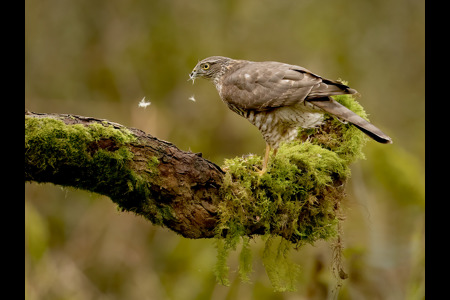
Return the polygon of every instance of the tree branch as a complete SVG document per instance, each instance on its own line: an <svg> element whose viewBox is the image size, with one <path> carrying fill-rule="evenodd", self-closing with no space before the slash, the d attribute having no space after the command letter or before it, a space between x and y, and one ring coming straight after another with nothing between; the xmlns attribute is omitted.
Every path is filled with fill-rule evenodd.
<svg viewBox="0 0 450 300"><path fill-rule="evenodd" d="M223 181L224 173L219 166L201 157L201 153L193 153L182 151L172 144L158 139L135 128L127 128L119 124L100 119L66 114L45 114L25 112L25 181L50 182L58 185L75 187L108 196L123 210L131 211L148 219L154 224L163 225L187 238L210 238L214 236L218 218L217 213L220 200L219 191Z"/></svg>
<svg viewBox="0 0 450 300"><path fill-rule="evenodd" d="M156 225L163 225L187 238L208 238L220 236L227 238L228 246L232 248L241 237L262 234L278 235L296 244L313 243L319 239L326 239L336 236L338 220L343 218L339 210L340 202L345 195L345 184L350 172L349 164L357 158L363 157L362 150L366 140L365 135L355 127L328 117L320 128L306 130L299 133L299 140L281 145L275 157L271 158L268 172L258 177L253 168L261 165L261 157L253 155L226 160L224 170L197 154L180 150L172 144L158 139L135 128L130 128L105 120L72 115L44 114L25 112L25 181L48 182L64 186L71 186L108 196L123 210L142 215ZM364 109L349 94L336 99L365 118Z"/></svg>

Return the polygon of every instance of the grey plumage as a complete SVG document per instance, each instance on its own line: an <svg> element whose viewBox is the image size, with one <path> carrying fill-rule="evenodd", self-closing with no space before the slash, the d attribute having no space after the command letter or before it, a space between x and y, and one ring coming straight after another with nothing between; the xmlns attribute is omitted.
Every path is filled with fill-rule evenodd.
<svg viewBox="0 0 450 300"><path fill-rule="evenodd" d="M230 109L247 119L260 130L268 146L276 151L280 142L292 140L296 135L298 127L307 128L319 126L323 120L323 113L325 112L351 123L378 142L383 143L392 143L391 139L379 129L330 97L336 95L357 93L355 90L340 82L323 78L302 67L273 61L261 62L255 62L243 60L236 60L219 56L213 56L199 62L189 76L193 80L199 76L213 81L220 96ZM265 169L267 163L269 149L266 149Z"/></svg>

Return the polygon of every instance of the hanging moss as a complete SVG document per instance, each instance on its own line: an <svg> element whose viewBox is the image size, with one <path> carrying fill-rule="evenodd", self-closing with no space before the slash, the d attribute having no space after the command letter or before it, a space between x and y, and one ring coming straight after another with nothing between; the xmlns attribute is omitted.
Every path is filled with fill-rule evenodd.
<svg viewBox="0 0 450 300"><path fill-rule="evenodd" d="M281 292L288 291L295 291L295 287L300 275L300 266L291 261L288 256L291 248L290 242L282 238L276 238L269 236L266 241L263 256L263 263L269 278L275 291Z"/></svg>
<svg viewBox="0 0 450 300"><path fill-rule="evenodd" d="M337 236L337 232L339 204L345 195L344 186L350 175L349 164L359 158L364 158L362 149L367 139L365 134L350 124L346 124L327 115L324 125L319 128L300 131L297 141L281 144L275 157L271 156L268 172L260 177L255 171L255 167L261 168L262 158L256 155L249 155L226 160L224 168L227 171L221 191L224 200L219 206L220 223L216 233L217 238L224 241L218 243L218 262L222 265L218 274L219 282L227 283L227 267L223 265L231 249L236 249L243 236L264 235L267 239L263 259L268 275L275 289L281 291L294 289L294 283L298 268L287 260L289 251L292 247L298 248L305 244L312 244L318 240L328 240ZM335 100L343 104L362 117L367 118L364 110L351 95L335 96ZM248 241L244 240L243 254L240 255L242 274L249 274ZM275 247L272 242L276 236L281 236L281 242Z"/></svg>
<svg viewBox="0 0 450 300"><path fill-rule="evenodd" d="M252 253L250 247L250 238L246 236L245 236L243 237L242 238L243 242L242 243L242 248L239 257L239 273L240 277L243 282L249 282L250 280L249 276L252 270Z"/></svg>

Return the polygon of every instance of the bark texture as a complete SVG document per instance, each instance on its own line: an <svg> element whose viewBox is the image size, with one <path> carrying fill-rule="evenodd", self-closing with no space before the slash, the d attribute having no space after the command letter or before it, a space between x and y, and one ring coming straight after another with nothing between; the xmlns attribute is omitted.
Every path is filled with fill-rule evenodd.
<svg viewBox="0 0 450 300"><path fill-rule="evenodd" d="M219 166L201 157L201 153L193 153L180 150L172 144L158 139L138 129L126 127L106 120L67 114L49 114L35 113L26 111L25 116L25 181L46 182L83 189L108 196L123 210L130 211L143 216L158 225L163 225L187 238L210 238L214 236L217 223L217 206L221 199L219 192L225 174Z"/></svg>

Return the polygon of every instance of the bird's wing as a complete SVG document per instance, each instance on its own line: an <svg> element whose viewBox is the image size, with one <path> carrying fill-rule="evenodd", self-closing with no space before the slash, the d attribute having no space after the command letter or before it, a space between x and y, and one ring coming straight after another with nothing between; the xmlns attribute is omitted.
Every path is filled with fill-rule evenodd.
<svg viewBox="0 0 450 300"><path fill-rule="evenodd" d="M233 68L223 76L221 84L221 96L223 100L242 109L265 110L282 106L288 106L293 104L302 102L307 96L315 85L321 82L320 77L301 67L275 62L250 62L237 68Z"/></svg>
<svg viewBox="0 0 450 300"><path fill-rule="evenodd" d="M283 106L288 106L299 103L303 101L320 97L339 94L352 93L348 87L340 83L322 78L303 67L276 62L247 62L230 69L222 78L220 95L224 101L242 109L250 110L266 110Z"/></svg>

